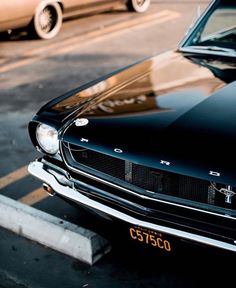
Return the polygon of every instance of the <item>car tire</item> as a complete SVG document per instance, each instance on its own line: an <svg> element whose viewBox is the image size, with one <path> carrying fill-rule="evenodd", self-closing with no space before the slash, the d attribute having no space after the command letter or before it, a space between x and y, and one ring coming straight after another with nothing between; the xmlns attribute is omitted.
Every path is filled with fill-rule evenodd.
<svg viewBox="0 0 236 288"><path fill-rule="evenodd" d="M62 24L63 15L62 14L62 10L59 4L55 2L54 3L50 3L43 5L39 5L37 8L31 23L30 28L30 34L34 37L47 40L47 39L51 39L55 37L59 32L61 28Z"/></svg>
<svg viewBox="0 0 236 288"><path fill-rule="evenodd" d="M137 13L142 13L147 11L150 5L151 1L152 0L129 0L127 4L128 10L130 11L139 12Z"/></svg>

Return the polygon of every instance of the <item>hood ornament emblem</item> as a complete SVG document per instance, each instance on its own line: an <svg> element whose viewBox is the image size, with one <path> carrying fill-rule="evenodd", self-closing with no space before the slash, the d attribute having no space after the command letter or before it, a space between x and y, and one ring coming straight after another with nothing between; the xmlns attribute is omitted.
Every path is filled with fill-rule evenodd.
<svg viewBox="0 0 236 288"><path fill-rule="evenodd" d="M85 126L89 123L89 120L85 118L79 118L74 121L76 126L78 127Z"/></svg>
<svg viewBox="0 0 236 288"><path fill-rule="evenodd" d="M232 190L232 186L231 185L227 185L226 188L222 188L218 189L215 184L211 182L211 187L216 191L225 195L225 203L231 204L232 202L232 198L236 193Z"/></svg>

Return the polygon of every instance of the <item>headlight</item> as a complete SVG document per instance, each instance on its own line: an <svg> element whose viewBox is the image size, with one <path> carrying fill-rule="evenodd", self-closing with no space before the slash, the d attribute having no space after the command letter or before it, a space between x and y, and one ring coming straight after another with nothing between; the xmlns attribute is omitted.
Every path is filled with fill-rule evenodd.
<svg viewBox="0 0 236 288"><path fill-rule="evenodd" d="M47 153L51 154L55 154L59 150L59 146L58 133L56 129L52 127L45 124L39 124L37 127L36 132L36 136L38 143L43 150Z"/></svg>

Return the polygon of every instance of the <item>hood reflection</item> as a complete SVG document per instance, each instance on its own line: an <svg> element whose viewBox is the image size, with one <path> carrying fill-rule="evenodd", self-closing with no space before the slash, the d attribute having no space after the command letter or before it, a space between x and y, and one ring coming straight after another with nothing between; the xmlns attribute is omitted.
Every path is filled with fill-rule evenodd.
<svg viewBox="0 0 236 288"><path fill-rule="evenodd" d="M74 110L78 110L78 116L82 114L85 116L101 116L105 117L110 116L117 116L150 112L160 112L186 108L190 108L214 93L217 90L225 85L225 82L219 78L211 71L209 63L207 67L195 62L191 59L185 57L180 53L170 51L149 59L104 80L88 88L78 92L53 106L52 110L63 113L73 112Z"/></svg>

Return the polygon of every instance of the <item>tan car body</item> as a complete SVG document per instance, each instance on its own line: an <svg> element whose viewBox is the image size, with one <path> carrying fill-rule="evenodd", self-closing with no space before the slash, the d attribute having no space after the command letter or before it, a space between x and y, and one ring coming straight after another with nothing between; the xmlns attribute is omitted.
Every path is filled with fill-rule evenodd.
<svg viewBox="0 0 236 288"><path fill-rule="evenodd" d="M124 0L1 0L0 19L0 32L21 28L27 27L33 19L35 12L39 5L43 5L55 2L59 3L62 9L64 19L70 17L84 14L94 12L101 12L113 8L118 4L128 2Z"/></svg>

